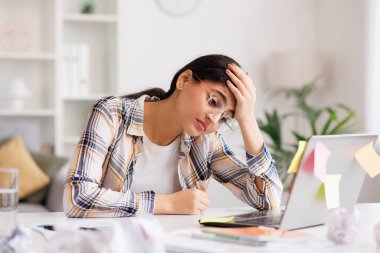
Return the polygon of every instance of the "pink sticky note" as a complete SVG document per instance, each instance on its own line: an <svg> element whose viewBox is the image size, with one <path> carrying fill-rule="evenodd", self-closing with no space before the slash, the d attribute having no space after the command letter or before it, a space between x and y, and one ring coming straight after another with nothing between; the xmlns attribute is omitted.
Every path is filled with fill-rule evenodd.
<svg viewBox="0 0 380 253"><path fill-rule="evenodd" d="M324 183L325 181L327 166L326 168L328 159L331 154L331 151L325 146L320 142L317 142L314 149L312 150L306 159L303 165L304 170L314 174L320 181Z"/></svg>

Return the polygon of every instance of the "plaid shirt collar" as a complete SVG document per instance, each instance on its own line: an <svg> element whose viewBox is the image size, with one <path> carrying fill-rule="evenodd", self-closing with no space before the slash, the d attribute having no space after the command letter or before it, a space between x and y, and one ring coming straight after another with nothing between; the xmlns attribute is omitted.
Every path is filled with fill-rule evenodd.
<svg viewBox="0 0 380 253"><path fill-rule="evenodd" d="M144 117L144 101L159 101L160 99L156 97L149 97L148 95L144 95L133 101L131 106L130 112L125 110L126 107L123 103L122 110L122 115L125 128L128 134L135 137L142 138L144 133L143 129ZM185 132L183 132L181 138L181 142L179 154L179 158L183 158L190 153L191 145L196 138L189 135Z"/></svg>

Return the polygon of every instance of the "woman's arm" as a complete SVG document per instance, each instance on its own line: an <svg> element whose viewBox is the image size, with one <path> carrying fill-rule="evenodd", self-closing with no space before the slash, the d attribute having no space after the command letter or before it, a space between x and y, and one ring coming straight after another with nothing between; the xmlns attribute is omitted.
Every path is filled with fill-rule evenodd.
<svg viewBox="0 0 380 253"><path fill-rule="evenodd" d="M247 163L249 178L236 172L232 173L225 164L236 169L241 169L245 167L233 153L225 141L221 136L217 136L216 141L216 148L213 156L214 163L214 174L219 181L223 183L233 191L233 193L247 203L258 209L263 209L276 208L280 203L280 199L282 192L282 184L279 179L277 171L269 152L264 144L263 138L254 115L254 107L256 100L256 94L255 87L251 78L240 68L230 63L226 72L234 84L227 80L227 84L237 101L235 112L235 117L241 130L247 157ZM230 182L235 187L229 187Z"/></svg>
<svg viewBox="0 0 380 253"><path fill-rule="evenodd" d="M108 159L108 151L114 140L115 135L118 131L120 106L120 100L113 97L108 97L97 102L93 107L91 111L84 131L77 146L67 177L64 190L64 199L63 204L66 215L70 217L108 217L129 216L135 214L139 206L145 207L144 209L153 211L154 207L154 192L145 192L137 194L130 191L122 192L115 190L107 189L102 187L102 181L105 172L103 166L104 162ZM116 174L113 179L120 180ZM122 186L122 181L120 181L120 189ZM111 171L107 173L115 173Z"/></svg>
<svg viewBox="0 0 380 253"><path fill-rule="evenodd" d="M246 117L248 118L240 123L239 124L239 125L243 139L246 152L256 156L257 155L262 151L264 144L264 142L260 131L256 120L254 117ZM264 183L263 179L257 177L253 180L261 193L264 193Z"/></svg>
<svg viewBox="0 0 380 253"><path fill-rule="evenodd" d="M235 85L235 86L229 81L226 82L231 91L234 95L237 100L235 115L235 119L236 119L240 127L244 143L245 149L247 152L253 155L257 155L261 152L264 145L264 142L254 114L254 107L256 100L256 89L254 84L251 78L242 69L237 66L233 64L229 64L228 68L226 72ZM255 183L262 194L264 191L264 181L259 178L255 178Z"/></svg>
<svg viewBox="0 0 380 253"><path fill-rule="evenodd" d="M251 206L259 210L265 210L278 208L280 204L280 200L283 188L280 180L273 160L265 144L259 154L253 155L246 151L246 163L242 162L231 149L226 140L220 134L215 133L212 139L212 147L213 147L209 160L211 170L213 178L225 186L239 199ZM263 188L259 189L261 187L254 182L259 178L263 183Z"/></svg>

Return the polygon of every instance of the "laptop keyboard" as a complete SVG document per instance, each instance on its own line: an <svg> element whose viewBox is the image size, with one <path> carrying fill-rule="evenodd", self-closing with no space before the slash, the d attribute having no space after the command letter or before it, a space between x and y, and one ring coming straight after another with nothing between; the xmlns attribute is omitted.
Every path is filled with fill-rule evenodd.
<svg viewBox="0 0 380 253"><path fill-rule="evenodd" d="M256 212L248 213L237 215L235 215L234 223L249 226L260 226L277 227L280 225L284 212L282 211L281 213L275 214L269 214L266 212Z"/></svg>

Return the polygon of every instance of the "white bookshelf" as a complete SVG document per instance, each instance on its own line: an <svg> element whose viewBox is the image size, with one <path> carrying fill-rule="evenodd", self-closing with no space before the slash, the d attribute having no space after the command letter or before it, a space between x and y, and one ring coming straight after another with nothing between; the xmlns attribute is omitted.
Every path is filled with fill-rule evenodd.
<svg viewBox="0 0 380 253"><path fill-rule="evenodd" d="M0 52L0 60L12 60L31 61L54 61L56 57L54 53L42 52L30 52L26 53L14 52Z"/></svg>
<svg viewBox="0 0 380 253"><path fill-rule="evenodd" d="M39 136L41 144L55 145L56 132L54 131L54 127L57 123L57 113L55 105L57 84L55 81L58 59L56 52L57 46L55 43L56 32L54 28L54 24L57 17L55 10L55 1L47 0L14 1L4 0L0 0L0 89L2 94L0 95L0 124L33 125L37 126L39 130ZM22 79L26 84L30 92L30 97L25 99L25 107L21 110L9 109L8 102L2 95L12 87L12 81L16 79Z"/></svg>
<svg viewBox="0 0 380 253"><path fill-rule="evenodd" d="M118 19L119 18L115 15L107 14L82 14L65 14L63 18L65 22L81 22L108 23L116 23Z"/></svg>
<svg viewBox="0 0 380 253"><path fill-rule="evenodd" d="M18 1L0 0L0 27L9 22L20 22L26 28L31 42L28 48L13 50L0 47L0 81L1 89L6 89L13 79L21 78L26 82L31 92L31 97L25 100L25 106L23 110L8 109L0 104L0 123L5 122L25 124L38 124L40 131L41 144L46 145L52 145L56 154L70 157L81 135L91 107L96 101L105 96L119 94L120 86L120 29L120 16L119 11L120 3L124 0L94 0L95 6L95 12L91 14L80 14L80 0L38 0ZM64 67L64 47L70 44L88 45L89 51L89 69L88 92L76 93L67 89L63 80L66 73ZM0 100L4 99L0 95Z"/></svg>
<svg viewBox="0 0 380 253"><path fill-rule="evenodd" d="M92 101L94 102L100 99L100 98L112 95L116 95L115 94L109 93L106 93L102 94L90 94L79 96L78 95L74 96L65 96L62 98L66 101Z"/></svg>
<svg viewBox="0 0 380 253"><path fill-rule="evenodd" d="M0 112L0 116L5 117L54 117L55 115L55 111L50 109L38 109L24 110L20 111L8 109L1 109Z"/></svg>
<svg viewBox="0 0 380 253"><path fill-rule="evenodd" d="M65 145L73 145L77 144L80 138L79 134L78 136L66 136L63 141Z"/></svg>
<svg viewBox="0 0 380 253"><path fill-rule="evenodd" d="M94 1L96 8L95 13L91 14L80 14L77 7L80 1L76 0L61 0L62 6L61 17L59 21L61 26L61 39L59 48L63 50L65 45L76 44L83 44L88 45L89 51L89 69L88 92L82 93L78 93L66 92L62 84L63 89L60 98L60 122L62 122L62 128L59 132L59 145L57 148L58 153L71 156L75 147L79 140L88 116L89 111L94 103L102 97L118 93L119 81L118 75L119 63L119 33L120 25L118 8L121 0L102 0ZM61 51L60 57L62 61L63 51Z"/></svg>

